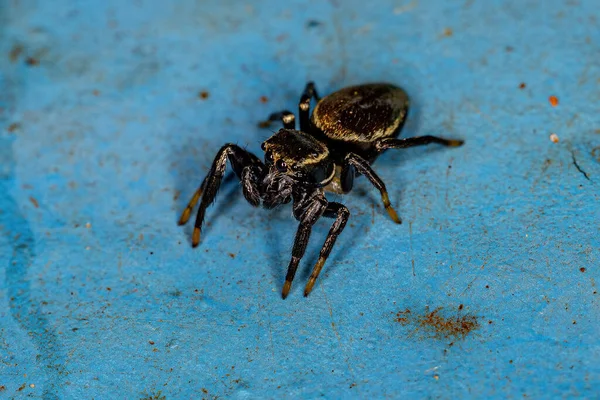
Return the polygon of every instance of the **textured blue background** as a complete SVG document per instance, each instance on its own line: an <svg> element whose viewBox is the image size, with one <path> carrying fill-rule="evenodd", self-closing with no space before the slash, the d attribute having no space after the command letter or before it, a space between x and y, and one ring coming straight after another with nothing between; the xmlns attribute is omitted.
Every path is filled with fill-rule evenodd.
<svg viewBox="0 0 600 400"><path fill-rule="evenodd" d="M243 4L233 1L1 1L0 13L0 397L68 398L236 398L511 397L597 396L600 391L600 328L598 288L600 259L600 14L597 0L561 1L349 1L263 1ZM207 170L220 144L231 140L256 151L270 132L256 127L256 123L278 108L294 109L303 86L310 78L324 95L348 84L384 80L402 85L411 95L413 107L403 135L437 134L467 139L460 149L430 147L388 153L375 164L404 223L398 227L389 220L370 184L360 180L354 193L341 199L353 214L310 298L302 298L302 289L331 221L318 223L289 299L279 298L296 224L287 208L273 212L253 209L244 201L234 180L228 181L208 215L208 226L200 248L190 248L190 229L176 226L177 217ZM466 335L450 335L419 323L431 310L446 318L476 317L479 325ZM408 323L398 323L398 311L412 310ZM547 98L557 95L560 105L552 107ZM549 140L551 132L560 136L557 144Z"/></svg>

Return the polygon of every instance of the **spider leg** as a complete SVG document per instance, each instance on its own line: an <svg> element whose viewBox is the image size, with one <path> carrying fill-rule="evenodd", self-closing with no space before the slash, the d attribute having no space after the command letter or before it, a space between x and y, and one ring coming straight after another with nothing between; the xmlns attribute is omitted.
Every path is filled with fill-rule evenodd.
<svg viewBox="0 0 600 400"><path fill-rule="evenodd" d="M434 136L427 135L427 136L414 137L402 139L388 138L380 139L374 143L375 148L379 154L380 153L388 149L395 149L406 148L434 143L435 143L450 147L460 147L464 142L463 140L455 139L446 139Z"/></svg>
<svg viewBox="0 0 600 400"><path fill-rule="evenodd" d="M308 132L310 127L310 104L313 97L318 103L320 99L316 90L314 82L308 82L306 85L300 100L299 103L299 108L300 130L304 132Z"/></svg>
<svg viewBox="0 0 600 400"><path fill-rule="evenodd" d="M300 261L304 254L312 231L312 227L325 211L327 207L327 201L321 193L308 199L304 199L294 204L294 214L300 222L294 241L292 252L292 257L288 266L285 282L282 291L282 298L285 299L288 295Z"/></svg>
<svg viewBox="0 0 600 400"><path fill-rule="evenodd" d="M304 291L304 296L306 297L310 294L317 279L339 235L343 230L349 218L350 214L349 210L344 205L334 202L330 202L322 215L331 218L335 218L335 220L331 227L322 249L321 249L319 258L313 269Z"/></svg>
<svg viewBox="0 0 600 400"><path fill-rule="evenodd" d="M285 129L295 129L296 124L295 123L295 116L292 112L285 110L273 113L269 116L267 120L259 123L259 127L264 128L269 127L272 122L281 120L283 124Z"/></svg>
<svg viewBox="0 0 600 400"><path fill-rule="evenodd" d="M214 201L219 188L226 168L227 160L229 160L235 173L241 181L244 195L248 202L255 206L259 205L260 199L260 188L258 184L265 172L266 168L260 159L251 153L234 144L225 144L218 152L214 160L210 170L199 189L194 194L181 216L179 223L181 225L186 223L190 217L191 211L201 197L200 204L197 214L192 239L192 246L195 247L199 244L202 225L207 207Z"/></svg>
<svg viewBox="0 0 600 400"><path fill-rule="evenodd" d="M383 182L371 167L367 161L355 153L348 153L342 166L341 179L342 189L345 193L352 189L355 171L365 176L371 183L376 188L380 191L383 204L387 212L394 222L400 224L401 220L394 209L391 205L386 187Z"/></svg>

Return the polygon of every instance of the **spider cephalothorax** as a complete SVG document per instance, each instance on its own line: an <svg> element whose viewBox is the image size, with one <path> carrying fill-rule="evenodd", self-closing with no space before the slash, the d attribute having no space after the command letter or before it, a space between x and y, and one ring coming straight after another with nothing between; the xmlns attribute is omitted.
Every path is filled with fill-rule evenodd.
<svg viewBox="0 0 600 400"><path fill-rule="evenodd" d="M218 152L208 173L181 216L179 223L183 224L188 221L194 206L200 199L192 240L193 247L199 245L201 229L206 209L214 200L224 174L228 159L241 182L244 196L250 204L270 209L293 201L293 214L299 223L281 297L287 297L300 260L303 256L314 224L321 216L335 219L304 291L305 297L309 294L338 236L345 227L350 214L344 205L326 200L325 191L347 193L352 189L355 175L364 175L380 192L383 204L391 218L398 223L402 222L391 205L385 185L369 165L386 149L403 148L434 143L454 147L462 145L462 141L429 136L397 139L407 115L409 103L407 95L402 89L392 85L379 83L347 87L320 100L313 83L308 83L299 102L300 130L295 130L295 115L287 110L272 114L263 126L273 121L282 120L284 127L260 145L265 154L264 162L253 154L234 144L226 144ZM310 116L310 102L314 98L317 102L314 112Z"/></svg>

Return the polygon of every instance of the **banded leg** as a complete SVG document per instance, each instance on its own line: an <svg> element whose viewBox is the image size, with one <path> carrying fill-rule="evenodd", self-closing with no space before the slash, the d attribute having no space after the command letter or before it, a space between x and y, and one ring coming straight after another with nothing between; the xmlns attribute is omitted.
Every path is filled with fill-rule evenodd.
<svg viewBox="0 0 600 400"><path fill-rule="evenodd" d="M312 227L325 211L327 207L327 200L322 196L316 196L307 202L294 204L297 209L305 207L300 218L300 223L294 241L292 252L292 257L288 266L285 282L282 291L282 298L285 299L288 295L300 261L304 254L312 231Z"/></svg>
<svg viewBox="0 0 600 400"><path fill-rule="evenodd" d="M249 202L254 205L258 205L260 198L260 188L257 183L261 180L265 170L265 166L257 157L238 146L233 144L225 144L218 152L214 160L210 170L199 189L195 193L183 213L179 221L180 224L184 224L188 221L191 211L201 196L200 204L197 214L192 239L192 246L195 247L199 244L202 225L207 207L214 201L222 180L226 167L227 159L232 165L233 169L236 174L242 181L244 191L244 195Z"/></svg>
<svg viewBox="0 0 600 400"><path fill-rule="evenodd" d="M295 116L292 112L285 110L273 113L269 116L267 120L259 123L259 127L265 128L270 126L271 122L278 121L282 121L283 125L285 129L295 129L296 126L295 121Z"/></svg>
<svg viewBox="0 0 600 400"><path fill-rule="evenodd" d="M322 249L321 249L319 258L313 269L304 291L304 297L308 296L311 292L316 281L339 235L343 230L349 218L350 214L349 210L344 205L333 202L328 204L323 216L331 218L335 218L335 220L331 227Z"/></svg>
<svg viewBox="0 0 600 400"><path fill-rule="evenodd" d="M402 139L390 138L381 139L375 142L375 147L379 153L389 149L398 149L424 145L435 143L450 147L460 147L464 142L463 140L453 139L446 139L434 136L427 135L427 136L414 137Z"/></svg>
<svg viewBox="0 0 600 400"><path fill-rule="evenodd" d="M394 209L391 205L386 187L383 182L374 171L366 160L354 153L350 153L346 156L344 164L342 168L341 176L342 190L347 193L352 188L355 170L366 177L371 183L374 186L380 191L383 204L387 212L394 222L400 224L401 220Z"/></svg>
<svg viewBox="0 0 600 400"><path fill-rule="evenodd" d="M310 122L310 103L313 97L318 103L320 99L316 90L314 82L309 82L305 87L299 103L299 108L300 130L308 133Z"/></svg>

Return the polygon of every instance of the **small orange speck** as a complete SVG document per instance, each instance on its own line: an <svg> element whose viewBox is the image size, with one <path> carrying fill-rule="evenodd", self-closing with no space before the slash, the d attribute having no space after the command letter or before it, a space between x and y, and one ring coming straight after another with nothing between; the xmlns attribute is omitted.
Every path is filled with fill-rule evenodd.
<svg viewBox="0 0 600 400"><path fill-rule="evenodd" d="M559 138L557 134L553 133L550 135L550 139L553 143L557 143L559 142Z"/></svg>
<svg viewBox="0 0 600 400"><path fill-rule="evenodd" d="M263 103L267 103L268 101L268 97L264 96L262 96L261 95L260 100Z"/></svg>
<svg viewBox="0 0 600 400"><path fill-rule="evenodd" d="M559 103L559 101L557 97L555 96L550 96L549 99L550 104L554 107L556 107Z"/></svg>

